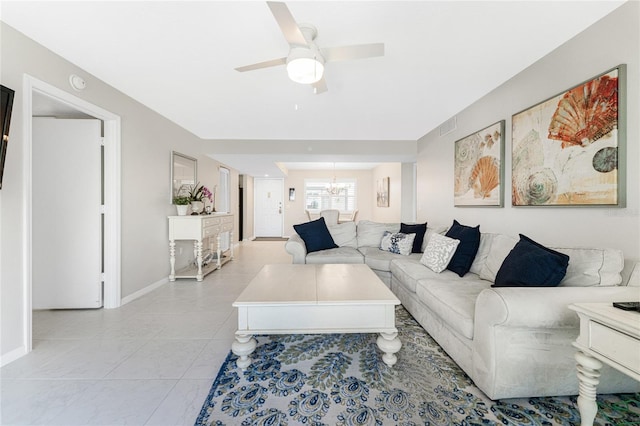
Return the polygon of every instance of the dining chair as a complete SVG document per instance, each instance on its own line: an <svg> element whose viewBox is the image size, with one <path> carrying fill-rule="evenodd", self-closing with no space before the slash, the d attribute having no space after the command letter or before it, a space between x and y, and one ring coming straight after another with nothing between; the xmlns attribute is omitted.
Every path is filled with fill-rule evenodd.
<svg viewBox="0 0 640 426"><path fill-rule="evenodd" d="M336 209L330 209L328 210L322 210L320 213L320 217L324 218L327 225L334 225L338 224L339 216L340 212Z"/></svg>

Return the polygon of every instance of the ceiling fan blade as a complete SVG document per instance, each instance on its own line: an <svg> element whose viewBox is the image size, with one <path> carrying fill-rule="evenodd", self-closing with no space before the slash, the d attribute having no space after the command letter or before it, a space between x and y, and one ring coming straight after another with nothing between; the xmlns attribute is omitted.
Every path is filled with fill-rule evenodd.
<svg viewBox="0 0 640 426"><path fill-rule="evenodd" d="M319 94L328 91L328 86L327 88L325 77L324 79L324 75L318 82L312 84L312 87L314 91L314 94Z"/></svg>
<svg viewBox="0 0 640 426"><path fill-rule="evenodd" d="M290 45L308 46L308 43L299 27L285 3L281 2L267 2L267 3L285 38Z"/></svg>
<svg viewBox="0 0 640 426"><path fill-rule="evenodd" d="M370 44L366 44L345 46L328 48L320 48L321 52L326 62L340 61L344 60L361 59L371 57L384 56L384 43L372 43Z"/></svg>
<svg viewBox="0 0 640 426"><path fill-rule="evenodd" d="M235 68L236 71L241 72L250 71L265 68L282 65L286 65L286 57L282 57L284 58L280 58L262 62L249 65Z"/></svg>

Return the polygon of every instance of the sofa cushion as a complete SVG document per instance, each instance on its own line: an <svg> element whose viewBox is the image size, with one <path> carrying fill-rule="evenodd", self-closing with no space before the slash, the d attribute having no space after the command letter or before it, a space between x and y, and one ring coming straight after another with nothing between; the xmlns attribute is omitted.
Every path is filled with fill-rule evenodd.
<svg viewBox="0 0 640 426"><path fill-rule="evenodd" d="M408 256L412 251L413 244L416 234L407 234L399 232L397 233L392 233L388 231L385 231L380 244L380 249L386 251L397 254Z"/></svg>
<svg viewBox="0 0 640 426"><path fill-rule="evenodd" d="M401 223L400 228L401 233L409 234L413 233L415 234L415 238L413 242L412 253L419 253L423 252L423 246L424 236L427 229L427 221L423 224L409 224Z"/></svg>
<svg viewBox="0 0 640 426"><path fill-rule="evenodd" d="M490 252L491 246L493 240L497 234L491 233L481 233L480 238L480 242L479 247L474 260L471 266L469 271L479 276L485 263Z"/></svg>
<svg viewBox="0 0 640 426"><path fill-rule="evenodd" d="M364 261L371 269L388 272L391 270L391 262L397 259L414 259L419 260L421 254L410 254L409 256L405 256L382 250L376 247L361 247L357 250L364 256Z"/></svg>
<svg viewBox="0 0 640 426"><path fill-rule="evenodd" d="M419 300L438 316L451 328L468 339L473 339L475 307L476 300L481 291L490 287L490 283L480 279L475 274L469 274L462 279L451 273L452 279L425 279L418 281L416 288L416 294Z"/></svg>
<svg viewBox="0 0 640 426"><path fill-rule="evenodd" d="M357 248L356 228L356 224L352 220L344 223L333 225L327 226L328 229L335 243L340 247L348 247Z"/></svg>
<svg viewBox="0 0 640 426"><path fill-rule="evenodd" d="M427 227L424 237L421 252L425 252L424 251L428 243L433 235L436 234L445 235L443 234L447 231L448 227L444 226L441 226L437 227Z"/></svg>
<svg viewBox="0 0 640 426"><path fill-rule="evenodd" d="M455 239L440 235L441 234L434 234L427 245L421 258L420 262L435 272L439 273L446 269L456 250L460 243L460 240Z"/></svg>
<svg viewBox="0 0 640 426"><path fill-rule="evenodd" d="M393 232L398 232L400 227L400 223L378 223L365 220L360 220L357 225L357 234L358 248L363 247L374 247L379 248L383 236L385 231Z"/></svg>
<svg viewBox="0 0 640 426"><path fill-rule="evenodd" d="M503 234L496 234L491 242L490 249L485 262L479 274L480 278L494 283L496 275L506 257L516 244L519 239Z"/></svg>
<svg viewBox="0 0 640 426"><path fill-rule="evenodd" d="M497 274L493 287L513 287L524 286L553 287L558 285L565 275L569 261L569 256L546 247L520 233L520 240L506 257Z"/></svg>
<svg viewBox="0 0 640 426"><path fill-rule="evenodd" d="M415 293L417 282L423 279L456 280L462 280L455 273L445 270L440 273L436 273L421 263L419 254L413 254L408 257L402 257L398 256L390 262L390 271L398 282L410 292ZM471 278L473 274L467 274L463 279ZM367 256L367 264L370 258Z"/></svg>
<svg viewBox="0 0 640 426"><path fill-rule="evenodd" d="M364 263L364 257L358 250L351 247L339 247L336 248L318 251L307 254L306 259L306 264L338 264L342 263L347 264L359 264Z"/></svg>
<svg viewBox="0 0 640 426"><path fill-rule="evenodd" d="M624 268L624 256L621 250L613 249L581 248L562 248L552 247L553 249L570 257L569 264L566 273L559 286L610 286L619 285L623 282L621 272Z"/></svg>
<svg viewBox="0 0 640 426"><path fill-rule="evenodd" d="M301 224L293 225L293 227L298 235L302 238L305 243L306 249L308 253L339 247L335 243L325 223L324 219L322 217L316 220Z"/></svg>
<svg viewBox="0 0 640 426"><path fill-rule="evenodd" d="M455 252L447 268L452 271L457 273L461 277L465 275L469 270L474 260L480 244L480 226L472 227L461 225L458 221L454 220L452 225L445 235L450 238L454 238L461 241Z"/></svg>

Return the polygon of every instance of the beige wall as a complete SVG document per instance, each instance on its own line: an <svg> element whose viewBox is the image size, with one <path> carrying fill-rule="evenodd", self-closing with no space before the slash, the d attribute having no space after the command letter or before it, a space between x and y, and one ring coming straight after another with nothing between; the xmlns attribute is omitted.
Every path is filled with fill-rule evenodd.
<svg viewBox="0 0 640 426"><path fill-rule="evenodd" d="M542 243L557 246L613 247L623 250L627 259L640 259L640 120L640 80L640 2L628 2L600 21L537 62L466 109L457 114L457 130L440 138L437 128L418 141L418 175L417 184L418 220L436 224L449 225L454 218L467 225L481 225L482 232L503 232L516 236L521 232ZM619 160L627 166L627 208L552 207L511 207L511 119L512 115L593 77L620 64L627 64L627 155ZM506 120L505 173L505 208L453 208L453 175L454 141L502 119Z"/></svg>
<svg viewBox="0 0 640 426"><path fill-rule="evenodd" d="M121 117L121 296L124 298L167 280L169 269L167 216L176 214L175 207L170 204L170 157L173 150L198 158L199 180L207 185L214 185L218 180L217 162L203 155L203 141L192 134L19 33L0 21L0 61L2 65L1 83L16 91L2 189L0 193L0 353L3 361L20 356L26 348L24 331L25 306L24 293L29 273L26 269L29 246L26 240L29 221L25 196L27 189L26 165L29 161L24 135L25 124L31 118L23 116L25 94L23 88L23 75L27 74ZM74 92L68 84L69 74L78 74L87 81L87 88L81 92ZM231 171L231 188L237 188L237 172ZM232 206L238 205L232 198Z"/></svg>
<svg viewBox="0 0 640 426"><path fill-rule="evenodd" d="M243 186L244 208L245 216L243 220L243 240L247 241L252 239L255 237L254 232L254 178L243 174Z"/></svg>
<svg viewBox="0 0 640 426"><path fill-rule="evenodd" d="M402 198L402 176L401 163L384 163L372 169L372 181L373 193L371 197L372 201L372 213L371 220L378 222L401 222ZM376 197L377 183L385 177L389 177L389 207L378 207Z"/></svg>

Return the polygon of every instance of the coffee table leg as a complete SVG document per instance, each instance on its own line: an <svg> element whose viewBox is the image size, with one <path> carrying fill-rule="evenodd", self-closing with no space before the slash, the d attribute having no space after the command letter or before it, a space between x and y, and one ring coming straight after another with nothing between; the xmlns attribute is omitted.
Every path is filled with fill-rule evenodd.
<svg viewBox="0 0 640 426"><path fill-rule="evenodd" d="M578 352L574 355L577 362L577 374L579 381L579 396L577 400L578 407L581 418L581 426L591 426L597 413L596 392L597 385L599 384L600 370L603 364L598 360L581 352Z"/></svg>
<svg viewBox="0 0 640 426"><path fill-rule="evenodd" d="M251 363L249 356L255 349L257 344L256 340L250 335L236 335L235 340L232 344L231 348L233 353L240 358L235 362L240 369L245 370Z"/></svg>
<svg viewBox="0 0 640 426"><path fill-rule="evenodd" d="M385 364L391 367L397 362L397 358L395 354L399 351L402 345L397 332L392 333L381 333L376 342L378 346L383 353L382 359Z"/></svg>

